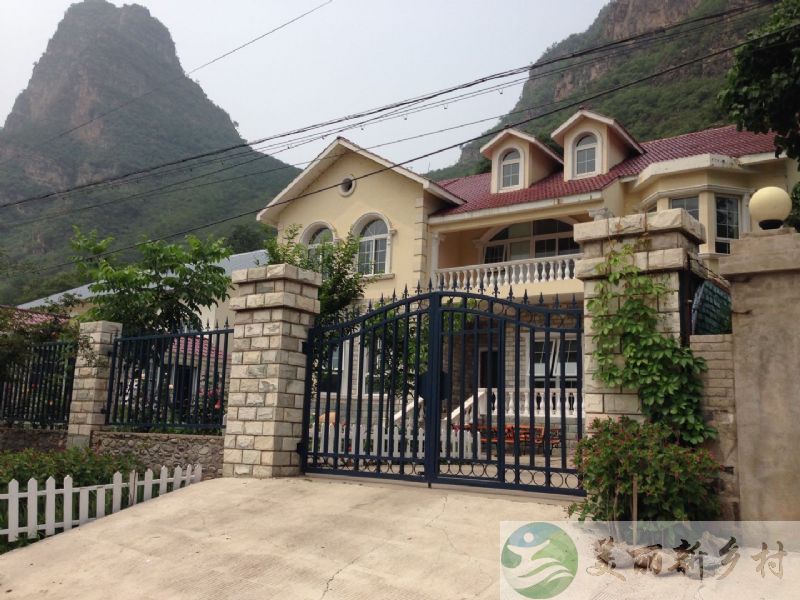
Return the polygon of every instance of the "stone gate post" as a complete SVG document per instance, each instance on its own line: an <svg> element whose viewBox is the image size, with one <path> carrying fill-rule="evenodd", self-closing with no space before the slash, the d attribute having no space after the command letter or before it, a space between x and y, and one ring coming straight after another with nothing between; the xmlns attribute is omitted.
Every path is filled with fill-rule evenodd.
<svg viewBox="0 0 800 600"><path fill-rule="evenodd" d="M744 234L741 239L732 242L730 256L720 260L720 273L730 281L732 301L732 344L736 427L737 431L740 510L742 521L772 520L788 521L800 520L800 479L796 476L800 469L800 454L797 450L800 433L800 384L797 379L800 368L800 234L788 228Z"/></svg>
<svg viewBox="0 0 800 600"><path fill-rule="evenodd" d="M593 358L594 349L591 316L588 310L588 302L596 296L595 291L601 276L597 270L613 248L644 237L646 245L634 255L635 262L642 272L661 278L670 291L660 299L658 309L662 316L662 332L681 335L680 274L693 268L697 263L698 245L705 241L705 227L681 208L664 211L605 219L574 225L574 238L581 246L583 257L576 263L576 276L584 282L584 356L583 367L584 405L586 413L586 422L589 426L597 418L614 418L624 415L641 419L641 409L637 391L618 388L608 388L594 378L596 363Z"/></svg>
<svg viewBox="0 0 800 600"><path fill-rule="evenodd" d="M85 447L89 445L92 432L105 428L105 409L107 401L111 366L109 361L114 339L121 334L122 324L108 321L81 323L79 331L80 339L88 341L88 348L77 354L67 434L67 447Z"/></svg>
<svg viewBox="0 0 800 600"><path fill-rule="evenodd" d="M284 264L234 271L232 279L237 286L230 307L235 311L232 362L224 443L223 476L232 476L265 478L300 474L300 458L296 448L301 439L306 363L303 345L315 315L319 313L318 289L321 283L320 274Z"/></svg>

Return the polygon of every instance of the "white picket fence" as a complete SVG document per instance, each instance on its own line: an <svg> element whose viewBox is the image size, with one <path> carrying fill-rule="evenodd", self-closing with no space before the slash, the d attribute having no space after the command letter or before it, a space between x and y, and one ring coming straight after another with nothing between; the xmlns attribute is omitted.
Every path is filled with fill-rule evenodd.
<svg viewBox="0 0 800 600"><path fill-rule="evenodd" d="M56 488L56 480L49 476L42 490L36 479L31 478L27 483L27 489L21 492L19 482L10 480L7 493L0 493L0 506L4 505L7 512L7 528L0 530L0 536L7 536L9 542L15 542L23 532L30 540L42 531L48 536L55 534L57 530L67 530L106 516L108 494L111 500L110 513L115 513L123 509L200 481L202 477L202 465L190 465L183 469L177 466L171 474L165 466L161 468L159 477L155 478L152 470L146 470L143 479L133 470L124 482L121 473L115 472L111 484L75 487L71 476L64 477L62 488ZM57 521L57 499L60 495L63 499L62 521ZM23 501L27 515L24 523L20 523L20 505ZM42 514L39 500L44 497L44 510ZM94 514L89 513L93 504ZM96 502L89 501L93 495ZM77 504L74 498L77 493ZM77 507L77 519L75 513Z"/></svg>
<svg viewBox="0 0 800 600"><path fill-rule="evenodd" d="M415 438L413 428L407 428L404 437L400 427L374 426L369 429L365 426L340 426L321 423L316 426L316 433L318 441L316 448L319 452L345 454L354 452L357 447L360 454L377 455L387 458L423 458L425 454L425 428L417 429ZM462 443L464 457L473 456L473 445L478 456L481 452L480 436L474 436L468 431L450 431L448 453L448 439L447 428L443 424L440 435L440 457L459 456ZM315 449L314 443L315 427L313 424L308 432L311 443L311 450Z"/></svg>

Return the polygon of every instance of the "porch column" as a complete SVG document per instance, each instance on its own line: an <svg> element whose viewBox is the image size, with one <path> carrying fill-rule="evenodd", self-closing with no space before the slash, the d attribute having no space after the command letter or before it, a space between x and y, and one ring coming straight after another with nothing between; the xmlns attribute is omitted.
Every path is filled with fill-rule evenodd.
<svg viewBox="0 0 800 600"><path fill-rule="evenodd" d="M108 321L80 323L79 338L87 343L87 347L79 350L76 359L75 372L67 434L67 448L89 446L92 431L102 430L105 426L105 409L107 402L111 366L109 361L114 339L121 334L122 324Z"/></svg>
<svg viewBox="0 0 800 600"><path fill-rule="evenodd" d="M581 245L582 259L576 262L576 277L584 282L584 300L583 385L586 422L589 426L596 418L617 418L623 415L642 420L637 390L607 387L593 377L597 369L593 355L594 349L591 315L588 310L588 301L595 297L599 279L603 278L596 270L606 259L612 249L644 237L647 245L633 256L641 271L661 279L668 287L668 293L660 299L658 309L662 316L661 331L679 336L681 329L680 275L697 265L698 244L705 241L705 227L681 208L654 213L640 214L605 219L574 225L574 239Z"/></svg>
<svg viewBox="0 0 800 600"><path fill-rule="evenodd" d="M319 313L318 289L322 281L319 274L284 264L234 271L231 279L238 287L230 304L235 313L232 359L223 460L223 476L265 478L300 474L300 457L296 449L301 439L306 365L306 357L303 346L314 316Z"/></svg>

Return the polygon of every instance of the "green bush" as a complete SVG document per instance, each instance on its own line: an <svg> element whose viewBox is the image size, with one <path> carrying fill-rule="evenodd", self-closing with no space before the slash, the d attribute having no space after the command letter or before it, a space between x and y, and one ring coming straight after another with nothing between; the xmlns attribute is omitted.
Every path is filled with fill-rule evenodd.
<svg viewBox="0 0 800 600"><path fill-rule="evenodd" d="M68 475L73 476L73 487L108 484L112 483L114 473L118 471L127 479L127 475L131 470L143 471L143 465L134 457L97 454L87 449L72 449L64 451L38 451L29 449L19 452L0 452L0 493L7 493L8 483L13 479L17 480L21 493L27 489L27 483L30 478L36 479L38 488L43 490L46 480L51 476L55 479L57 489L63 488L63 479ZM10 543L5 535L0 536L0 554L15 548L25 546L45 536L41 531L29 538L25 533L19 533L19 539ZM57 495L55 502L55 522L64 522L64 501L62 495ZM0 503L0 529L8 528L8 501L3 499ZM27 500L18 502L19 523L24 524L27 520L28 509ZM89 497L89 515L96 514L98 498L93 492ZM112 506L112 494L105 494L105 513L110 514ZM38 515L44 515L45 499L42 495L37 502ZM78 502L73 497L72 519L77 518ZM123 490L122 499L124 505L128 505L128 490Z"/></svg>
<svg viewBox="0 0 800 600"><path fill-rule="evenodd" d="M596 420L593 424L594 436L582 439L577 445L575 457L576 466L587 494L586 501L570 506L570 514L578 513L580 520L590 517L594 520L613 521L633 520L633 482L637 483L638 520L657 521L712 520L719 514L719 506L715 486L721 467L704 448L682 446L672 441L672 431L666 425L655 423L641 424L624 416L620 421Z"/></svg>
<svg viewBox="0 0 800 600"><path fill-rule="evenodd" d="M0 492L5 492L9 481L16 479L23 490L30 478L36 479L41 488L48 477L53 476L59 488L63 483L63 478L68 475L72 476L74 487L111 483L113 475L116 471L125 474L133 470L142 470L143 466L139 460L129 456L118 456L98 454L88 449L72 449L64 451L39 451L28 449L18 452L0 452Z"/></svg>

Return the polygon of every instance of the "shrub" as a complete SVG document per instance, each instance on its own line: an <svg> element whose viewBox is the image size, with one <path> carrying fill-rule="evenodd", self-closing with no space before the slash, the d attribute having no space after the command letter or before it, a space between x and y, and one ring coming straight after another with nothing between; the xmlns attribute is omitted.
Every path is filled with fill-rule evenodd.
<svg viewBox="0 0 800 600"><path fill-rule="evenodd" d="M134 470L142 470L143 466L140 461L130 456L116 456L96 453L88 449L71 449L64 451L39 451L29 449L19 452L0 452L0 490L5 491L10 480L15 479L24 487L29 478L35 478L42 487L47 478L52 476L59 485L67 475L72 476L74 487L110 483L115 472L119 471L124 474Z"/></svg>
<svg viewBox="0 0 800 600"><path fill-rule="evenodd" d="M721 467L704 448L681 446L673 441L671 428L659 423L639 423L624 416L620 421L597 420L593 423L594 435L583 439L577 445L575 457L576 466L587 494L586 500L569 508L570 514L578 513L580 520L590 517L595 520L612 521L632 520L633 486L635 479L637 486L638 520L662 521L707 520L715 518L719 511L719 504L716 496L715 483Z"/></svg>

